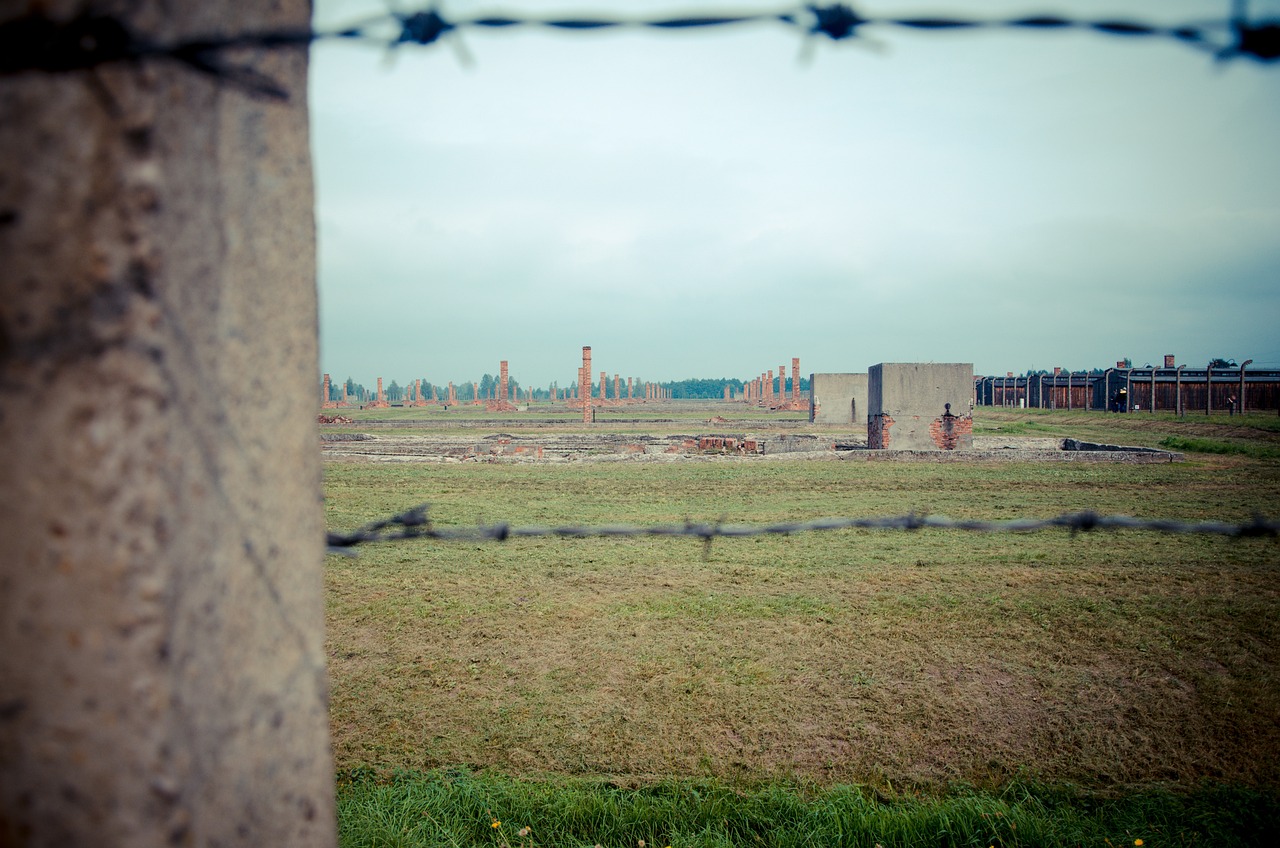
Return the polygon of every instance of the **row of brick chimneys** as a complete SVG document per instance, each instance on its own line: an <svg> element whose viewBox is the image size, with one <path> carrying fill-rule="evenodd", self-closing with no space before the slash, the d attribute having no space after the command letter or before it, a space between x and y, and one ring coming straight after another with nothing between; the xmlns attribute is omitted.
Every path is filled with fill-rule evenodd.
<svg viewBox="0 0 1280 848"><path fill-rule="evenodd" d="M582 362L577 374L577 395L571 399L566 391L565 399L571 407L581 408L584 422L589 423L594 420L596 409L601 406L635 402L640 383L632 377L626 378L626 397L622 393L622 378L617 373L613 375L612 399L609 395L609 376L607 371L598 371L598 388L592 366L592 348L585 345L582 349ZM644 383L645 401L669 398L671 393L654 384ZM558 399L558 390L553 385L551 389L553 401Z"/></svg>
<svg viewBox="0 0 1280 848"><path fill-rule="evenodd" d="M791 387L789 398L786 387L786 370L784 365L779 365L777 372L777 391L775 392L775 372L771 369L745 384L741 401L765 407L770 409L802 411L808 409L807 403L801 400L800 391L800 359L794 356L791 361ZM728 401L732 399L731 393L726 385L724 400Z"/></svg>
<svg viewBox="0 0 1280 848"><path fill-rule="evenodd" d="M791 399L786 401L786 370L778 365L778 392L774 398L773 370L768 371L745 386L742 400L774 409L801 409L800 394L800 358L791 359ZM577 371L577 398L570 398L565 392L563 400L582 409L582 421L594 420L594 407L610 404L608 371L600 371L599 396L595 395L593 377L591 373L591 349L590 345L582 347L582 366ZM613 404L636 401L636 392L643 386L645 402L671 400L671 390L656 383L641 383L633 377L627 377L627 398L622 398L622 376L613 374ZM480 389L475 382L471 382L471 404L483 404L491 410L515 411L516 407L511 404L511 392L507 359L499 362L497 397L480 398ZM431 387L430 401L422 394L421 379L416 379L406 393L406 405L424 406L441 402L435 386ZM378 377L378 397L366 405L373 409L390 406L383 389L383 378ZM330 391L329 374L325 374L321 405L328 409L339 404L328 400ZM458 405L457 389L451 381L444 403L450 406ZM561 400L558 387L552 385L549 398L554 402ZM730 386L724 388L724 401L733 400ZM530 387L525 394L530 405L534 396ZM342 405L347 405L347 389L344 383Z"/></svg>

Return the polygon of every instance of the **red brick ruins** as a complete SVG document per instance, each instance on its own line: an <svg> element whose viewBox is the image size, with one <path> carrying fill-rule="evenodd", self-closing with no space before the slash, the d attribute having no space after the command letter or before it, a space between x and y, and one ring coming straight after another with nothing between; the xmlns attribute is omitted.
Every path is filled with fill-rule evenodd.
<svg viewBox="0 0 1280 848"><path fill-rule="evenodd" d="M367 409L383 408L387 408L391 406L387 399L383 387L383 377L377 377L377 391L376 398L364 405Z"/></svg>
<svg viewBox="0 0 1280 848"><path fill-rule="evenodd" d="M495 399L490 399L486 404L486 411L495 412L508 412L517 411L517 407L509 401L509 373L507 360L500 361L499 380L497 391L499 396Z"/></svg>
<svg viewBox="0 0 1280 848"><path fill-rule="evenodd" d="M430 405L434 402L424 397L421 378L414 380L412 385L408 389L406 397L404 401L404 405L410 407L425 407Z"/></svg>
<svg viewBox="0 0 1280 848"><path fill-rule="evenodd" d="M553 384L547 388L550 403L564 403L571 409L582 410L584 423L594 421L596 409L636 403L660 402L672 399L672 391L657 383L645 382L633 377L625 377L626 393L622 391L623 377L616 373L612 375L612 393L609 386L610 376L608 371L593 372L591 346L583 346L581 366L577 370L576 393ZM799 356L791 359L791 383L788 388L785 364L769 370L743 384L740 394L725 386L723 398L724 402L741 402L772 411L808 411L808 397L801 398ZM493 389L481 397L478 384L472 381L469 403L493 412L519 411L520 395L512 396L508 360L502 360ZM442 403L451 407L459 404L458 389L452 381L445 385L432 385L429 393L424 390L423 381L420 377L405 387L403 398L396 403L410 407L421 407ZM347 405L345 382L342 401L329 401L332 390L331 376L325 373L320 408L328 409ZM383 388L383 378L379 377L376 397L365 404L366 408L385 408L391 405ZM531 407L534 402L534 389L526 387L523 401Z"/></svg>
<svg viewBox="0 0 1280 848"><path fill-rule="evenodd" d="M342 396L340 400L336 401L330 399L332 390L331 376L327 372L323 376L323 385L321 397L321 408L325 409L344 408L350 406L347 395L347 386L345 381L342 385Z"/></svg>
<svg viewBox="0 0 1280 848"><path fill-rule="evenodd" d="M582 364L577 370L577 395L572 397L565 393L565 401L570 408L583 410L583 422L588 423L594 420L596 410L602 407L611 407L640 402L635 396L639 383L635 378L626 377L626 397L622 396L622 377L615 373L612 379L613 389L610 397L608 371L598 371L598 389L595 381L597 373L593 371L591 346L583 346L582 351ZM645 384L646 393L644 401L659 399L662 395L653 384ZM557 389L553 386L551 390L553 401L557 399Z"/></svg>
<svg viewBox="0 0 1280 848"><path fill-rule="evenodd" d="M769 370L744 384L742 393L738 401L776 411L808 411L808 399L801 399L800 386L800 357L793 357L791 361L791 386L788 394L785 365L778 365L775 391L775 371ZM730 401L734 399L731 391L726 386L724 401Z"/></svg>

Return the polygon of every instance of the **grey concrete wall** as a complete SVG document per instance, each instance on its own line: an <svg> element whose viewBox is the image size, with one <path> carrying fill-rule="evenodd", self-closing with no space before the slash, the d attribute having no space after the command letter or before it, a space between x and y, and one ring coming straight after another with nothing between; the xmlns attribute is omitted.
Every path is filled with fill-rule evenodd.
<svg viewBox="0 0 1280 848"><path fill-rule="evenodd" d="M972 419L970 403L973 395L973 368L969 363L882 363L870 367L868 377L868 446L874 448L917 450L972 448ZM947 403L954 418L945 417Z"/></svg>
<svg viewBox="0 0 1280 848"><path fill-rule="evenodd" d="M254 98L175 63L153 61L64 74L29 73L0 78L0 477L4 492L0 539L0 843L33 846L332 846L336 840L323 642L323 522L316 437L317 322L305 49L241 50L233 58L274 77L293 93L289 103ZM310 24L306 0L213 0L189 4L142 1L110 4L128 26L157 42L251 29L298 29ZM68 21L84 3L6 4L0 19L31 7Z"/></svg>
<svg viewBox="0 0 1280 848"><path fill-rule="evenodd" d="M821 424L851 424L861 427L866 424L868 408L868 375L864 373L812 373L810 377L810 422Z"/></svg>

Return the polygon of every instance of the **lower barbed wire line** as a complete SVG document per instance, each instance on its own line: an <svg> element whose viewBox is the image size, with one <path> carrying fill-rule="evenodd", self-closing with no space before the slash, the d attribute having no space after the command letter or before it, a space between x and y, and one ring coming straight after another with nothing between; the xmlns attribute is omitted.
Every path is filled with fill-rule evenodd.
<svg viewBox="0 0 1280 848"><path fill-rule="evenodd" d="M1280 533L1280 523L1260 516L1245 524L1214 521L1188 522L1170 519L1146 519L1120 515L1101 515L1088 511L1062 514L1051 518L998 520L952 519L942 516L912 513L904 515L877 517L830 517L807 521L757 525L686 522L682 524L632 525L536 525L516 526L503 522L465 527L433 527L428 516L429 505L423 504L392 517L369 523L350 533L328 533L327 540L330 553L349 553L352 547L365 543L418 539L460 542L491 542L522 538L693 537L709 542L716 538L733 538L853 529L884 530L954 530L991 533L1000 532L1025 533L1064 528L1072 533L1099 530L1141 530L1175 534L1202 534L1241 537L1277 537Z"/></svg>

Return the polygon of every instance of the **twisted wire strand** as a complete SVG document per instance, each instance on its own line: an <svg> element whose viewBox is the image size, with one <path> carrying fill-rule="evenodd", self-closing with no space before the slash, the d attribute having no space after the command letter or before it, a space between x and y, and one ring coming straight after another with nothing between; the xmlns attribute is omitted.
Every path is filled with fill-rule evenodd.
<svg viewBox="0 0 1280 848"><path fill-rule="evenodd" d="M650 525L609 524L605 525L516 526L506 522L466 527L435 527L428 516L429 504L422 504L399 514L376 521L348 533L328 532L328 552L349 554L356 546L373 542L422 539L452 542L501 542L519 538L695 537L708 544L714 539L793 534L811 532L854 529L897 530L954 530L989 533L1005 532L1028 533L1061 528L1073 533L1100 530L1141 530L1175 534L1204 534L1237 537L1277 537L1280 533L1280 523L1258 515L1246 524L1214 521L1187 522L1169 519L1146 519L1120 515L1102 515L1089 511L1061 514L1052 518L991 521L981 520L956 520L941 516L914 514L880 517L837 517L759 525L694 522Z"/></svg>
<svg viewBox="0 0 1280 848"><path fill-rule="evenodd" d="M1086 20L1054 15L1029 16L999 20L940 16L914 17L863 16L848 4L813 4L772 12L639 18L596 16L561 18L490 16L450 19L434 8L411 12L393 12L334 30L293 29L206 36L165 44L138 33L117 17L89 12L62 22L35 11L0 23L0 76L36 71L59 73L86 70L110 63L163 59L173 61L249 92L270 98L287 99L290 93L269 76L231 60L228 54L248 48L274 49L304 47L322 40L361 40L393 48L406 44L428 46L462 29L536 27L578 32L622 28L672 31L770 22L799 29L809 36L841 41L858 37L864 27L895 27L934 32L982 29L1075 30L1114 37L1166 39L1212 53L1220 60L1246 58L1261 62L1280 60L1280 20L1250 21L1242 5L1232 4L1228 15L1219 22L1168 26L1129 20Z"/></svg>

